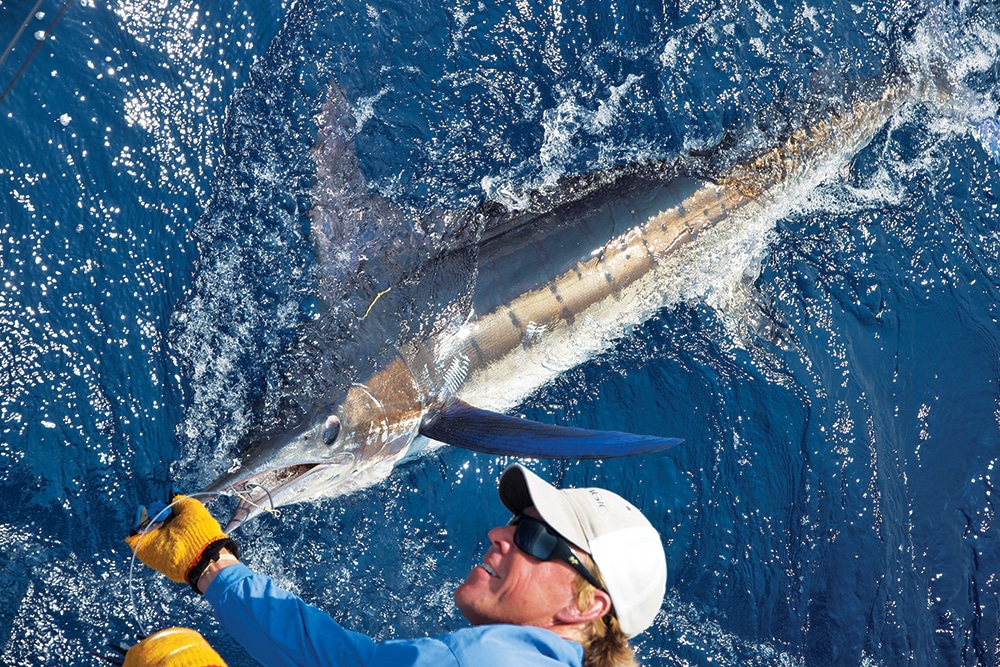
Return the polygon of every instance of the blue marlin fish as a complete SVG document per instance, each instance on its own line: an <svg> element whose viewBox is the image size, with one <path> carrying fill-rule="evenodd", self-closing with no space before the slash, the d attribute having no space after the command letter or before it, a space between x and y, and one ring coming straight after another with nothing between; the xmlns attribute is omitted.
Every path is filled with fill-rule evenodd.
<svg viewBox="0 0 1000 667"><path fill-rule="evenodd" d="M801 191L840 171L906 103L943 100L950 93L932 77L897 76L881 87L881 94L855 102L841 112L792 133L782 144L732 167L714 182L674 177L667 168L624 169L577 181L570 196L532 216L520 211L491 217L473 248L475 285L469 301L456 309L472 313L458 324L420 333L399 345L369 375L356 377L337 405L317 412L303 428L253 445L246 460L207 487L208 492L236 491L242 499L226 529L230 531L265 508L347 493L385 478L395 464L436 442L505 455L541 458L599 458L655 451L679 444L679 439L558 427L500 414L533 390L604 349L616 337L648 318L664 305L664 286L688 253L719 227L763 216L792 191ZM327 98L316 149L317 181L361 202L354 210L393 222L392 206L364 188L351 140L353 124L340 91L334 87ZM343 210L328 210L319 196L312 219L314 240L322 261L339 262L335 228ZM546 255L542 275L524 280L520 253ZM1000 130L995 122L978 126L984 143L996 150Z"/></svg>

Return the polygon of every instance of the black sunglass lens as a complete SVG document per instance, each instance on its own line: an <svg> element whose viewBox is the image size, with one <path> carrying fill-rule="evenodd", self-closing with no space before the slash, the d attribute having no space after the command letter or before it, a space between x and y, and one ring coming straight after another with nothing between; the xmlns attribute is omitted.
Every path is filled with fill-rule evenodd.
<svg viewBox="0 0 1000 667"><path fill-rule="evenodd" d="M552 556L558 543L558 538L550 533L544 524L529 517L522 517L517 521L514 537L514 542L516 546L526 553L540 560L549 560Z"/></svg>

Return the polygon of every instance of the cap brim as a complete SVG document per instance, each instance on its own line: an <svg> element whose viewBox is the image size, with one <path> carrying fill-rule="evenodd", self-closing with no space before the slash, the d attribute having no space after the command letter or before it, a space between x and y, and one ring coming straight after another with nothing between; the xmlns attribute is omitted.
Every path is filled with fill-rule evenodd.
<svg viewBox="0 0 1000 667"><path fill-rule="evenodd" d="M530 507L534 507L542 519L561 536L585 552L591 553L589 540L571 503L559 490L520 464L515 464L505 470L499 481L498 494L504 505L514 514L520 514Z"/></svg>

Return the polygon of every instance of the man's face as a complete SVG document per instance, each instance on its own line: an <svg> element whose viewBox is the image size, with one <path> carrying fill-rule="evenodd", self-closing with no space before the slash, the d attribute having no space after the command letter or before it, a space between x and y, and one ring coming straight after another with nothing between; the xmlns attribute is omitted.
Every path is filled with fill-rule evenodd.
<svg viewBox="0 0 1000 667"><path fill-rule="evenodd" d="M568 608L577 609L573 583L578 575L569 564L559 560L541 561L530 556L518 548L513 541L515 526L494 527L488 534L492 544L483 558L483 562L472 569L465 582L458 587L455 593L456 604L465 617L474 625L503 623L551 628L559 624L560 613ZM529 508L523 513L540 519L534 508Z"/></svg>

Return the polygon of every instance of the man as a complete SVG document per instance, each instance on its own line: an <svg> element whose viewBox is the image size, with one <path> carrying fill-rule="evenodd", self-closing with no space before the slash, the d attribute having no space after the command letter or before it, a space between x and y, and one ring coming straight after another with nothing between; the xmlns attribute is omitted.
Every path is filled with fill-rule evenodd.
<svg viewBox="0 0 1000 667"><path fill-rule="evenodd" d="M141 560L176 581L186 581L205 596L223 627L256 659L268 667L334 665L341 667L530 665L608 667L635 664L627 639L645 630L657 615L665 592L666 562L659 535L639 510L613 492L595 488L558 490L519 464L501 474L499 498L514 515L509 524L489 530L490 548L455 592L456 605L473 626L440 636L375 643L370 637L343 629L330 616L278 587L268 577L255 574L239 562L235 546L201 504L187 497L174 504L173 515L160 526L127 539Z"/></svg>

